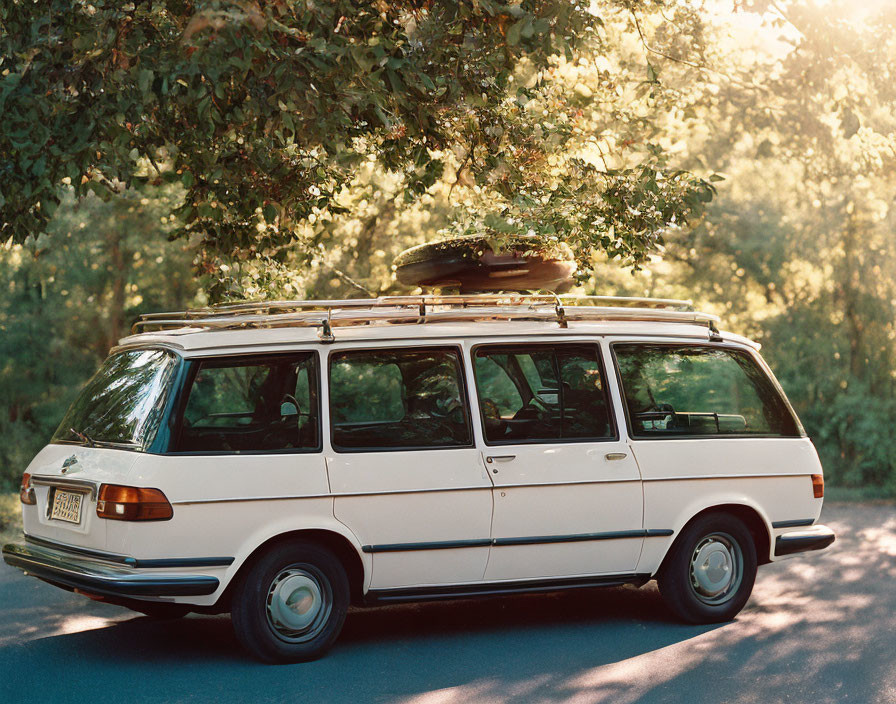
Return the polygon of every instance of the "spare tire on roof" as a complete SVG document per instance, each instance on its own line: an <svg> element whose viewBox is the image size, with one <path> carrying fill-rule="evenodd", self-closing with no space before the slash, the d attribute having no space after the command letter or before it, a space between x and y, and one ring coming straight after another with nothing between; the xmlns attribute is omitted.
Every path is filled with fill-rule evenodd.
<svg viewBox="0 0 896 704"><path fill-rule="evenodd" d="M401 252L394 260L398 281L405 285L429 288L446 288L457 289L462 293L545 290L561 292L572 286L576 265L572 251L567 244L559 243L546 247L530 236L515 236L506 238L497 249L483 236L465 236L419 245Z"/></svg>

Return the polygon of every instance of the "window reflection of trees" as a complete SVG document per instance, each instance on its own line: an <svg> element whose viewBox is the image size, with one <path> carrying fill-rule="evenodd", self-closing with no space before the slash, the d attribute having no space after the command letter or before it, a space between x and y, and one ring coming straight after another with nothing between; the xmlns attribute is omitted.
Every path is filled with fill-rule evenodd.
<svg viewBox="0 0 896 704"><path fill-rule="evenodd" d="M642 344L638 345L616 345L615 349L626 400L635 432L649 434L666 433L712 435L727 434L798 435L798 428L791 414L771 383L746 353L730 349Z"/></svg>
<svg viewBox="0 0 896 704"><path fill-rule="evenodd" d="M162 350L132 350L119 353L109 358L89 382L79 397L70 408L53 437L52 442L75 442L71 427L83 433L95 441L135 445L142 448L152 441L162 415L173 375L177 366L177 358L172 354Z"/></svg>
<svg viewBox="0 0 896 704"><path fill-rule="evenodd" d="M444 447L470 445L471 441L466 403L463 399L459 355L452 350L438 351L392 350L386 351L364 351L334 354L330 371L331 403L335 445L349 448L375 448Z"/></svg>

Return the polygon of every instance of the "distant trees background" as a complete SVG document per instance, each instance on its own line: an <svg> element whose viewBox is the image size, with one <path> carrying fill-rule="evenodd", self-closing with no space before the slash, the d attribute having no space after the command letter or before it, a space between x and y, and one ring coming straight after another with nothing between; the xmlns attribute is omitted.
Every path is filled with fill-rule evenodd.
<svg viewBox="0 0 896 704"><path fill-rule="evenodd" d="M71 2L52 0L39 16L32 3L10 2L0 7L0 424L0 479L11 487L34 452L45 442L78 388L138 313L233 298L338 297L401 292L389 265L400 249L447 234L484 233L496 240L521 232L572 245L580 264L580 293L682 296L723 316L725 328L757 338L819 449L831 483L896 496L896 291L896 9L892 3L794 0L703 3L693 1L479 2Z"/></svg>

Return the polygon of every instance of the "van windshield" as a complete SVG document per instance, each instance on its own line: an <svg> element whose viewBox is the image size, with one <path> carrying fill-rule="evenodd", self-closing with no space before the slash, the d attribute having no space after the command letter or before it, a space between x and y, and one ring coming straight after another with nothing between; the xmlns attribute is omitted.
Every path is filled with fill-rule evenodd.
<svg viewBox="0 0 896 704"><path fill-rule="evenodd" d="M65 415L51 442L71 444L100 444L144 451L155 438L178 365L178 357L170 352L158 349L137 349L120 352L109 357L88 383Z"/></svg>

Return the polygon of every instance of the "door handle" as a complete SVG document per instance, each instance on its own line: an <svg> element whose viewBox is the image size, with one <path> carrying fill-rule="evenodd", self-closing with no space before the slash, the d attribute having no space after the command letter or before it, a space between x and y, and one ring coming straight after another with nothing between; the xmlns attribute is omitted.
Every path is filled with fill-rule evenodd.
<svg viewBox="0 0 896 704"><path fill-rule="evenodd" d="M628 455L626 453L618 452L613 452L605 454L605 459L608 461L617 461L625 459Z"/></svg>
<svg viewBox="0 0 896 704"><path fill-rule="evenodd" d="M517 457L514 455L499 455L497 456L487 456L486 459L487 463L504 462L508 462L513 460Z"/></svg>

